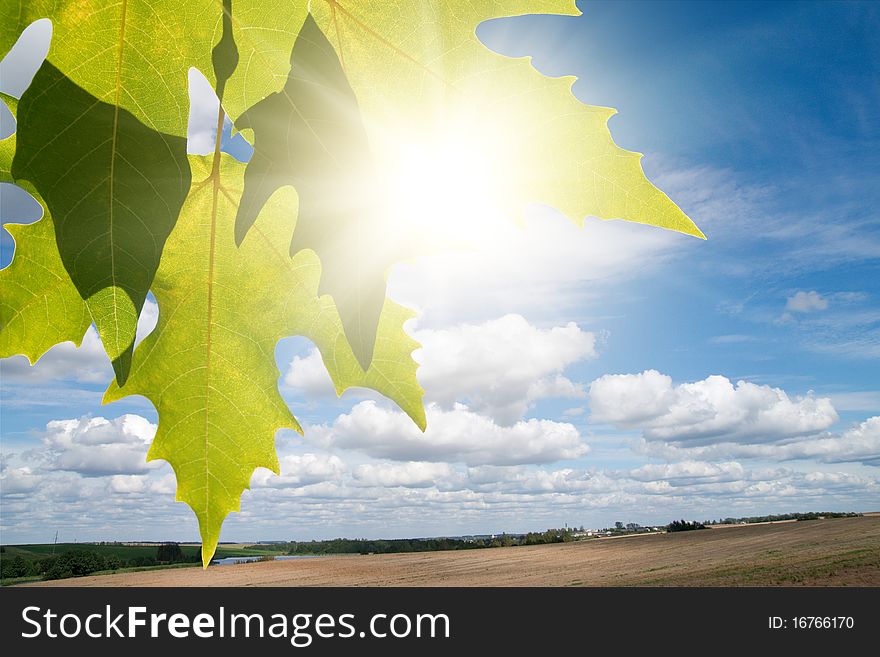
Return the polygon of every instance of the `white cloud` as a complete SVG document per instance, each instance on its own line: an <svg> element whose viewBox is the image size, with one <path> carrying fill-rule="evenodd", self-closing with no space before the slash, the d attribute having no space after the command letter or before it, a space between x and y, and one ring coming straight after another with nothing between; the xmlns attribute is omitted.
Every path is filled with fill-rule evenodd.
<svg viewBox="0 0 880 657"><path fill-rule="evenodd" d="M666 413L673 401L671 378L654 370L649 370L637 375L606 375L592 382L590 388L591 420L621 425L629 427L657 417Z"/></svg>
<svg viewBox="0 0 880 657"><path fill-rule="evenodd" d="M207 155L213 153L215 145L216 131L219 103L216 93L211 85L200 71L194 68L190 68L188 74L190 109L188 124L188 133L187 152L192 154Z"/></svg>
<svg viewBox="0 0 880 657"><path fill-rule="evenodd" d="M815 291L798 291L796 294L788 298L785 309L790 312L807 313L828 309L828 300Z"/></svg>
<svg viewBox="0 0 880 657"><path fill-rule="evenodd" d="M628 472L627 477L639 481L666 481L675 486L736 481L742 480L746 474L740 462L730 462L715 464L696 461L682 461L684 462L661 464L647 464Z"/></svg>
<svg viewBox="0 0 880 657"><path fill-rule="evenodd" d="M159 495L173 495L176 491L176 477L173 472L169 472L156 479L152 479L149 486L151 493Z"/></svg>
<svg viewBox="0 0 880 657"><path fill-rule="evenodd" d="M137 322L135 342L136 346L148 335L152 332L158 323L159 309L157 303L149 299L146 299Z"/></svg>
<svg viewBox="0 0 880 657"><path fill-rule="evenodd" d="M417 376L426 393L425 400L450 410L456 402L466 403L473 411L488 415L503 424L511 424L522 418L535 401L547 398L580 398L585 396L582 387L563 376L562 372L573 363L596 357L596 336L572 323L545 329L535 327L520 315L512 314L478 324L461 324L452 328L416 330L412 334L423 346L413 354L420 365ZM284 377L285 384L310 396L335 396L334 388L318 351L314 348L305 356L294 356Z"/></svg>
<svg viewBox="0 0 880 657"><path fill-rule="evenodd" d="M643 440L638 447L646 455L670 459L699 459L708 460L720 458L758 458L782 461L787 460L811 460L828 463L859 462L869 465L880 466L880 416L869 418L841 434L825 434L793 440L786 440L770 443L746 443L720 442L714 445L696 446L684 446Z"/></svg>
<svg viewBox="0 0 880 657"><path fill-rule="evenodd" d="M188 74L190 110L187 131L187 152L193 154L208 155L214 152L217 122L220 103L213 87L198 69L190 68ZM221 150L239 158L252 149L240 134L232 135L233 124L229 116L225 116L224 121Z"/></svg>
<svg viewBox="0 0 880 657"><path fill-rule="evenodd" d="M155 434L156 426L141 416L128 414L112 420L101 417L50 421L42 440L48 451L51 469L70 471L90 476L98 476L112 474L138 474L146 472L156 465L146 463L145 459L148 448Z"/></svg>
<svg viewBox="0 0 880 657"><path fill-rule="evenodd" d="M109 481L109 489L112 493L119 494L136 494L144 492L147 488L147 482L145 477L140 475L112 475Z"/></svg>
<svg viewBox="0 0 880 657"><path fill-rule="evenodd" d="M336 481L348 470L343 461L334 455L307 453L300 455L288 455L280 459L281 473L280 477L265 468L258 469L254 474L251 481L252 485L259 487L286 488L307 486L327 481Z"/></svg>
<svg viewBox="0 0 880 657"><path fill-rule="evenodd" d="M42 477L33 473L31 468L26 466L15 468L9 467L4 464L0 477L0 494L5 495L16 495L24 493L29 493L35 490L42 480Z"/></svg>
<svg viewBox="0 0 880 657"><path fill-rule="evenodd" d="M387 458L400 461L462 462L471 465L493 464L502 465L549 462L580 457L590 450L572 424L532 419L509 426L500 426L487 417L473 412L463 405L457 403L452 410L445 410L434 404L427 405L428 429L423 435L405 414L384 408L369 400L357 404L350 413L339 416L332 424L309 427L304 437L310 443L328 448L354 449L378 458Z"/></svg>
<svg viewBox="0 0 880 657"><path fill-rule="evenodd" d="M389 277L389 296L403 304L420 310L422 326L436 327L464 322L478 323L511 312L555 322L566 321L582 311L587 294L597 295L599 290L587 292L583 284L601 281L605 288L609 282L627 280L670 257L678 250L697 243L693 238L647 226L617 221L607 222L587 217L582 229L556 211L545 207L533 207L526 212L522 228L511 224L498 226L492 240L470 250L422 257L394 266Z"/></svg>
<svg viewBox="0 0 880 657"><path fill-rule="evenodd" d="M734 386L726 377L715 375L701 381L673 386L671 377L650 369L640 374L606 375L594 381L589 389L593 421L610 423L620 427L640 429L647 440L659 440L675 443L701 444L720 442L760 443L817 433L828 428L838 420L837 413L828 398L815 398L812 394L792 399L783 390L740 381Z"/></svg>
<svg viewBox="0 0 880 657"><path fill-rule="evenodd" d="M366 486L393 487L399 486L417 488L442 485L453 477L453 469L448 463L417 462L413 461L404 463L369 463L358 466L353 473L355 481Z"/></svg>
<svg viewBox="0 0 880 657"><path fill-rule="evenodd" d="M335 389L320 354L316 348L312 348L306 356L295 355L284 376L284 384L304 393L307 397L320 396L335 396Z"/></svg>
<svg viewBox="0 0 880 657"><path fill-rule="evenodd" d="M14 356L0 361L4 379L13 382L36 384L50 381L67 380L85 383L106 383L112 376L112 369L94 327L89 327L79 348L75 347L72 342L66 342L53 346L32 367L24 356Z"/></svg>
<svg viewBox="0 0 880 657"><path fill-rule="evenodd" d="M767 508L819 509L831 498L839 508L869 509L880 493L876 475L854 469L797 471L785 467L749 469L736 462L649 464L627 470L587 470L577 467L466 465L441 462L391 462L338 451L332 454L315 448L304 454L299 443L281 443L282 479L260 469L253 477L253 488L244 494L241 513L231 514L224 524L223 540L295 539L328 538L339 536L393 537L538 530L563 524L605 527L617 520L654 524L680 517L695 518L766 513ZM21 460L35 457L32 451L3 456L3 533L8 541L51 540L56 529L61 530L60 540L197 540L197 529L190 510L184 505L171 503L175 480L168 466L147 472L84 477L73 472L33 469ZM12 470L17 475L39 477L39 484L17 494L6 490Z"/></svg>
<svg viewBox="0 0 880 657"><path fill-rule="evenodd" d="M458 402L466 402L474 411L492 416L499 423L509 424L523 417L532 402L542 398L557 397L583 397L583 390L561 374L568 366L582 360L596 357L596 336L572 323L547 329L536 328L519 315L510 314L478 325L461 325L445 329L416 331L415 336L424 347L414 355L421 365L418 373L419 379L426 392L426 398L448 409Z"/></svg>
<svg viewBox="0 0 880 657"><path fill-rule="evenodd" d="M32 367L24 356L15 356L0 360L4 381L28 384L41 384L51 381L74 381L79 383L106 384L113 378L112 368L94 326L90 326L86 332L80 347L75 347L72 342L65 342L52 346ZM139 318L136 333L136 345L153 330L158 320L158 305L147 298Z"/></svg>

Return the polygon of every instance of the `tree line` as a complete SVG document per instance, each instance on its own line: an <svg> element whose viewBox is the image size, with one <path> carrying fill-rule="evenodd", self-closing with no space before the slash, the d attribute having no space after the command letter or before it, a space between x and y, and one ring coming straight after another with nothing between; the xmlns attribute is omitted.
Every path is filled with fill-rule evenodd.
<svg viewBox="0 0 880 657"><path fill-rule="evenodd" d="M796 520L800 521L815 520L822 518L834 518L859 517L864 514L853 512L794 512L796 513L776 514L736 518L729 517L724 519L703 521L707 525L730 524L770 522L789 520Z"/></svg>
<svg viewBox="0 0 880 657"><path fill-rule="evenodd" d="M10 558L0 559L0 580L28 577L37 577L48 580L83 576L98 572L116 570L124 568L145 567L178 563L199 563L201 558L197 555L185 556L178 543L167 543L158 545L156 557L140 556L127 559L114 555L103 555L93 551L83 550L70 550L57 555L27 559L20 555Z"/></svg>
<svg viewBox="0 0 880 657"><path fill-rule="evenodd" d="M489 537L385 539L379 540L339 538L327 540L301 541L291 542L276 546L291 556L300 555L347 554L376 554L464 550L566 542L574 540L573 529L551 529L541 532L531 532L524 534L501 534ZM262 546L249 546L254 549Z"/></svg>

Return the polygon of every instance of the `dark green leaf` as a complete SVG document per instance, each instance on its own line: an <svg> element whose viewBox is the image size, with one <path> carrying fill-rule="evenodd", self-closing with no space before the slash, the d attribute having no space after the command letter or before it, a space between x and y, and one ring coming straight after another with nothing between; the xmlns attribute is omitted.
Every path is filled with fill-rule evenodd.
<svg viewBox="0 0 880 657"><path fill-rule="evenodd" d="M73 83L48 61L44 63L18 105L17 149L12 166L13 179L29 181L45 202L52 214L60 258L90 313L113 365L118 380L123 383L128 375L137 321L157 268L165 241L173 228L191 184L191 175L186 153L186 140L149 129L123 108L101 102Z"/></svg>
<svg viewBox="0 0 880 657"><path fill-rule="evenodd" d="M374 236L381 231L381 218L376 199L377 187L371 182L373 163L357 100L332 46L309 14L292 49L290 74L283 89L254 105L235 121L239 129L252 128L255 136L255 152L246 170L244 191L236 219L236 241L240 244L269 197L279 188L290 184L298 191L300 206L290 250L291 257L303 249L313 249L321 259L322 271L319 293L331 295L338 309L346 336L362 368L367 371L372 359L378 323L385 296L385 270L394 261L378 245Z"/></svg>

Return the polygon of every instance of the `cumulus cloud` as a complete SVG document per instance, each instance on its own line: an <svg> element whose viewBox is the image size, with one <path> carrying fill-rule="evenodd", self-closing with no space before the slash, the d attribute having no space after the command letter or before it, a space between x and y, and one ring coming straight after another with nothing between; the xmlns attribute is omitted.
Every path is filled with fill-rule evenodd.
<svg viewBox="0 0 880 657"><path fill-rule="evenodd" d="M105 384L113 378L113 372L109 359L104 350L94 326L90 326L86 332L80 347L75 347L72 342L61 343L50 348L32 367L24 356L15 356L0 360L0 365L4 381L28 384L41 384L52 381L69 381L81 383L96 383ZM154 329L158 320L158 307L156 303L148 299L145 303L138 321L136 339L137 344Z"/></svg>
<svg viewBox="0 0 880 657"><path fill-rule="evenodd" d="M277 476L268 470L261 468L254 473L251 482L253 486L278 488L301 487L339 479L347 470L346 466L340 458L334 455L307 453L300 455L288 455L280 459L281 475Z"/></svg>
<svg viewBox="0 0 880 657"><path fill-rule="evenodd" d="M308 427L305 437L308 442L327 448L355 449L374 457L403 461L461 462L470 465L544 463L580 457L590 450L572 424L536 419L520 421L510 426L500 426L487 417L473 412L464 405L456 404L450 411L433 404L427 406L428 429L423 435L405 414L382 407L369 400L357 404L350 413L339 416L332 424Z"/></svg>
<svg viewBox="0 0 880 657"><path fill-rule="evenodd" d="M224 540L294 539L329 538L337 536L400 537L534 530L563 524L603 527L618 519L658 525L677 517L702 518L717 515L750 515L766 512L767 504L790 509L820 508L829 497L844 508L870 508L880 491L876 477L869 473L826 469L803 472L781 467L750 469L733 460L710 465L696 460L665 464L648 464L626 470L587 470L577 465L562 467L526 465L466 465L462 463L375 460L344 451L329 452L313 448L303 454L301 444L281 443L281 478L261 469L252 477L253 488L242 497L242 513L230 515L224 526ZM35 468L22 463L27 453L5 455L2 476L4 538L10 541L51 540L56 528L61 532L60 540L197 540L192 514L183 504L170 504L176 481L168 466L145 473L120 473L86 477L74 472ZM24 483L16 489L7 484L16 478Z"/></svg>
<svg viewBox="0 0 880 657"><path fill-rule="evenodd" d="M790 398L782 389L740 381L735 386L726 377L715 375L700 381L674 386L670 377L652 369L639 374L607 375L595 380L590 387L590 403L593 421L608 423L624 428L641 430L645 439L680 444L696 445L717 442L760 443L817 433L828 428L839 419L829 398L817 398L810 394L804 397Z"/></svg>
<svg viewBox="0 0 880 657"><path fill-rule="evenodd" d="M306 356L297 355L293 357L284 376L284 384L303 393L308 397L321 396L335 396L335 389L319 352L316 348L312 348Z"/></svg>
<svg viewBox="0 0 880 657"><path fill-rule="evenodd" d="M829 304L827 299L815 291L798 291L796 294L788 298L785 308L788 312L808 313L827 309Z"/></svg>
<svg viewBox="0 0 880 657"><path fill-rule="evenodd" d="M628 477L637 481L666 481L673 485L689 485L703 483L716 483L742 480L746 474L740 462L730 462L714 464L696 461L684 461L676 463L656 464L648 464L632 470L627 473Z"/></svg>
<svg viewBox="0 0 880 657"><path fill-rule="evenodd" d="M34 491L41 481L42 477L34 473L30 467L10 467L4 464L0 473L0 492L3 496L12 495L17 495Z"/></svg>
<svg viewBox="0 0 880 657"><path fill-rule="evenodd" d="M465 324L446 329L417 331L415 336L424 347L414 355L420 363L419 379L426 391L426 398L448 409L458 402L466 402L471 409L490 416L500 423L509 424L523 417L531 404L538 399L553 397L581 397L585 394L579 385L562 376L562 372L573 363L596 357L596 336L573 323L546 329L535 328L520 315L511 314L476 325Z"/></svg>
<svg viewBox="0 0 880 657"><path fill-rule="evenodd" d="M648 455L671 459L676 459L759 458L782 461L789 460L811 460L828 463L857 462L880 467L880 417L871 417L840 434L828 434L770 443L758 443L746 444L729 442L700 446L682 446L643 440L639 446L640 451Z"/></svg>
<svg viewBox="0 0 880 657"><path fill-rule="evenodd" d="M357 483L367 486L420 488L439 485L453 477L453 469L448 463L418 462L413 461L404 463L373 463L363 464L357 467L354 472L354 479Z"/></svg>
<svg viewBox="0 0 880 657"><path fill-rule="evenodd" d="M520 315L510 314L479 324L461 324L451 328L417 330L412 334L423 346L413 354L419 363L418 378L426 392L425 401L434 402L448 410L457 402L466 403L473 411L490 416L498 423L509 425L522 418L535 401L547 398L579 398L585 396L581 386L561 374L570 364L596 357L596 336L572 323L545 329L535 327ZM314 348L305 356L294 356L284 377L285 384L309 395L334 395L334 388L318 351Z"/></svg>
<svg viewBox="0 0 880 657"><path fill-rule="evenodd" d="M156 426L141 416L128 414L112 420L101 417L49 421L42 440L47 449L50 469L75 472L88 476L139 474L146 472L154 466L145 462L147 450L155 434Z"/></svg>
<svg viewBox="0 0 880 657"><path fill-rule="evenodd" d="M144 492L147 488L147 481L145 477L140 475L112 475L109 480L109 489L112 493L119 494L138 494Z"/></svg>
<svg viewBox="0 0 880 657"><path fill-rule="evenodd" d="M85 383L106 383L112 376L112 369L94 327L89 327L79 348L75 347L71 341L56 345L46 352L32 367L24 356L14 356L0 361L4 380L12 382L34 384L63 380Z"/></svg>
<svg viewBox="0 0 880 657"><path fill-rule="evenodd" d="M538 495L543 494L577 494L590 495L605 494L621 491L621 484L605 472L590 472L577 468L548 469L530 466L480 466L468 468L466 483L472 489L486 492L493 491L514 494Z"/></svg>

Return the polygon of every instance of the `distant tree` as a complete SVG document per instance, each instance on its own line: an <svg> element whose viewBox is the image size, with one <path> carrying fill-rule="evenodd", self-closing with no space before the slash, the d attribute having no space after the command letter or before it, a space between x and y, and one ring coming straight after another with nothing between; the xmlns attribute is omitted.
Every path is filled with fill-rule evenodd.
<svg viewBox="0 0 880 657"><path fill-rule="evenodd" d="M704 524L697 522L689 522L683 519L679 520L676 520L666 526L667 532L675 532L705 529L707 528Z"/></svg>
<svg viewBox="0 0 880 657"><path fill-rule="evenodd" d="M4 579L21 577L28 574L27 562L19 555L10 560L6 559L0 562L0 576Z"/></svg>
<svg viewBox="0 0 880 657"><path fill-rule="evenodd" d="M160 562L173 563L181 562L185 560L181 547L178 543L163 543L158 546L157 552L156 561Z"/></svg>

